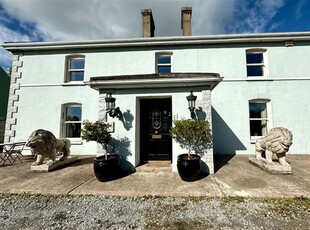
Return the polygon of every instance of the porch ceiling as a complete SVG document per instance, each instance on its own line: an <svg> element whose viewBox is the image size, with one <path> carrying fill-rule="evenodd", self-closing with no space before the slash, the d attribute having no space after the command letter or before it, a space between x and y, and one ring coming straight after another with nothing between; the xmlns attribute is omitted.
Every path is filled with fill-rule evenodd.
<svg viewBox="0 0 310 230"><path fill-rule="evenodd" d="M211 90L224 79L217 73L171 73L169 74L156 74L134 75L108 76L96 77L91 77L89 81L85 83L96 90L103 89L125 89L160 88L169 88L192 87L210 87Z"/></svg>

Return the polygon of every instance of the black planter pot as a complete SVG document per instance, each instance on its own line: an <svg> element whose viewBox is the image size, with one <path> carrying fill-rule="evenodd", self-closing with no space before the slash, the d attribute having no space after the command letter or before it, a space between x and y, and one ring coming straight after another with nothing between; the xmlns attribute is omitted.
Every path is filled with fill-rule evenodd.
<svg viewBox="0 0 310 230"><path fill-rule="evenodd" d="M107 160L106 161L105 156L101 156L94 158L94 167L93 165L95 175L97 179L101 182L109 181L115 179L119 177L120 173L120 168L119 170L120 162L120 156L113 154L107 156Z"/></svg>
<svg viewBox="0 0 310 230"><path fill-rule="evenodd" d="M192 158L193 159L188 159L188 154L182 154L178 156L177 165L178 172L182 180L187 181L194 181L198 179L199 179L200 174L201 170L201 158L200 156L195 154L191 154Z"/></svg>

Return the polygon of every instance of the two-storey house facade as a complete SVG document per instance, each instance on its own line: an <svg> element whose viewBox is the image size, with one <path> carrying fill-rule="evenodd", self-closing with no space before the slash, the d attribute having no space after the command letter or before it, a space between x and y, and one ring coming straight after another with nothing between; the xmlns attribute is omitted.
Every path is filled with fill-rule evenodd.
<svg viewBox="0 0 310 230"><path fill-rule="evenodd" d="M205 151L203 158L210 173L214 173L213 158L214 154L254 154L254 144L256 139L265 135L272 127L285 127L293 132L293 144L290 150L291 154L309 154L310 124L309 118L310 110L308 103L310 96L310 73L308 68L310 61L310 32L282 33L227 35L193 36L109 40L74 42L45 42L7 43L2 46L14 54L11 82L11 88L5 137L7 141L26 140L32 131L42 128L51 131L58 137L71 139L72 145L72 154L82 155L97 154L97 143L82 141L80 132L83 120L93 121L102 119L112 124L112 136L116 139L111 151L119 154L134 166L146 161L155 160L170 160L175 171L177 155L185 152L169 137L169 129L176 119L207 119L211 124L213 135L213 142L211 148ZM191 93L197 96L195 112L189 111L186 97ZM115 106L119 110L107 111L106 98L115 98Z"/></svg>

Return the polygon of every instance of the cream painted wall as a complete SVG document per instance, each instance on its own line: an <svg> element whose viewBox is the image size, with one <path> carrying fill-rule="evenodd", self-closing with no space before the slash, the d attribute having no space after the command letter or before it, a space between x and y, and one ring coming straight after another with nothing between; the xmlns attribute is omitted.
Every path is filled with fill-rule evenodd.
<svg viewBox="0 0 310 230"><path fill-rule="evenodd" d="M93 52L87 50L84 52L70 52L66 50L64 54L50 53L32 53L21 57L23 64L23 84L46 83L61 83L64 79L65 59L66 55L73 54L81 54L85 55L85 81L89 81L90 77L103 76L144 74L155 73L155 56L156 52L173 52L173 57L172 59L174 72L212 72L219 73L227 79L246 78L246 63L245 50L251 48L266 48L270 78L283 78L308 77L309 73L306 67L310 61L310 55L306 55L310 52L310 46L302 46L286 47L281 44L270 47L270 45L262 46L263 45L256 46L254 44L250 46L246 45L228 48L223 47L187 48L178 48L168 47L165 49L140 49L136 50L126 49L110 49Z"/></svg>
<svg viewBox="0 0 310 230"><path fill-rule="evenodd" d="M225 46L173 47L154 48L112 49L85 50L79 53L85 55L85 81L97 76L126 75L155 73L155 56L156 52L168 51L173 53L173 72L216 72L225 78L212 92L214 140L214 152L221 153L254 153L254 145L249 141L248 100L255 98L271 98L272 118L273 126L283 126L292 130L294 138L290 153L310 153L310 145L306 140L310 140L309 108L307 102L310 97L310 76L308 67L310 62L310 46L296 43L294 47L286 47L281 43L271 44L249 44ZM76 52L69 51L43 52L29 53L25 52L21 58L23 62L21 84L18 106L16 133L15 141L25 140L34 129L45 128L51 130L57 137L60 133L61 104L71 102L81 103L83 107L83 119L96 120L98 116L98 91L91 89L87 86L61 86L64 80L65 56ZM155 95L137 91L133 94L114 93L117 99L116 103L123 112L128 109L136 119L137 111L135 100L139 98L154 96L171 96L173 101L173 115L181 117L189 116L188 110L184 105L188 92L178 93L173 91L167 92L159 90ZM245 49L259 47L267 48L268 63L270 74L269 80L257 81L250 81L246 79L246 68ZM123 124L115 119L116 138L130 137L132 153L138 151L135 137L136 125L137 120L134 119L133 128L129 130L124 129ZM73 147L73 152L79 154L96 153L96 143L84 143ZM138 158L130 155L129 160L134 164L138 163ZM173 152L180 152L179 147L174 142L173 147ZM294 80L294 78L307 78L304 80Z"/></svg>
<svg viewBox="0 0 310 230"><path fill-rule="evenodd" d="M310 80L300 81L250 81L223 82L214 89L212 93L213 118L214 140L214 151L220 153L232 154L239 153L254 153L254 142L250 143L249 110L248 101L252 99L263 98L271 100L271 116L270 127L285 127L292 131L293 135L293 144L290 149L291 153L309 154L309 145L305 140L310 140L310 133L308 127L310 127L310 121L309 119L310 109L307 102L309 97Z"/></svg>
<svg viewBox="0 0 310 230"><path fill-rule="evenodd" d="M70 87L58 86L48 87L39 86L35 87L21 87L20 97L18 109L18 115L15 141L26 141L33 130L40 129L45 129L51 131L57 138L61 137L61 124L62 104L69 103L78 103L82 104L82 119L97 120L98 118L98 103L99 93L96 91L91 89L87 86L78 86ZM72 149L71 147L72 154L95 154L97 150L97 145L94 143L89 142L89 143L84 142L83 145L75 145L72 143ZM82 139L71 139L72 142L80 141Z"/></svg>
<svg viewBox="0 0 310 230"><path fill-rule="evenodd" d="M20 60L23 61L22 72L22 79L21 84L56 84L63 83L65 78L65 55L61 54L52 54L46 53L48 54L42 54L34 55L36 54L20 56Z"/></svg>
<svg viewBox="0 0 310 230"><path fill-rule="evenodd" d="M151 73L155 73L155 55L154 51L132 51L134 50L116 52L114 49L114 52L100 53L90 53L86 54L86 79L87 81L90 77L105 76L130 75Z"/></svg>
<svg viewBox="0 0 310 230"><path fill-rule="evenodd" d="M308 67L310 62L310 54L309 56L310 49L310 45L306 46L300 46L286 47L280 46L276 47L268 48L268 53L269 65L270 77L276 78L287 77L291 78L302 77L310 77L309 71Z"/></svg>

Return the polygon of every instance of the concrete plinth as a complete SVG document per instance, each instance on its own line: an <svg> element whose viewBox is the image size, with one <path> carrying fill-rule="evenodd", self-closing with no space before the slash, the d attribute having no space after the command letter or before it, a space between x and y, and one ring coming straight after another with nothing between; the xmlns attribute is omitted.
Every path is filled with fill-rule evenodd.
<svg viewBox="0 0 310 230"><path fill-rule="evenodd" d="M249 162L253 164L272 174L292 174L291 166L283 166L278 162L274 162L274 165L271 165L263 161L259 160L254 157L249 157Z"/></svg>
<svg viewBox="0 0 310 230"><path fill-rule="evenodd" d="M51 165L42 164L42 165L31 166L31 172L48 172L64 166L69 164L78 160L78 156L70 156L65 160L61 161L60 162L58 158L56 161L57 162Z"/></svg>

